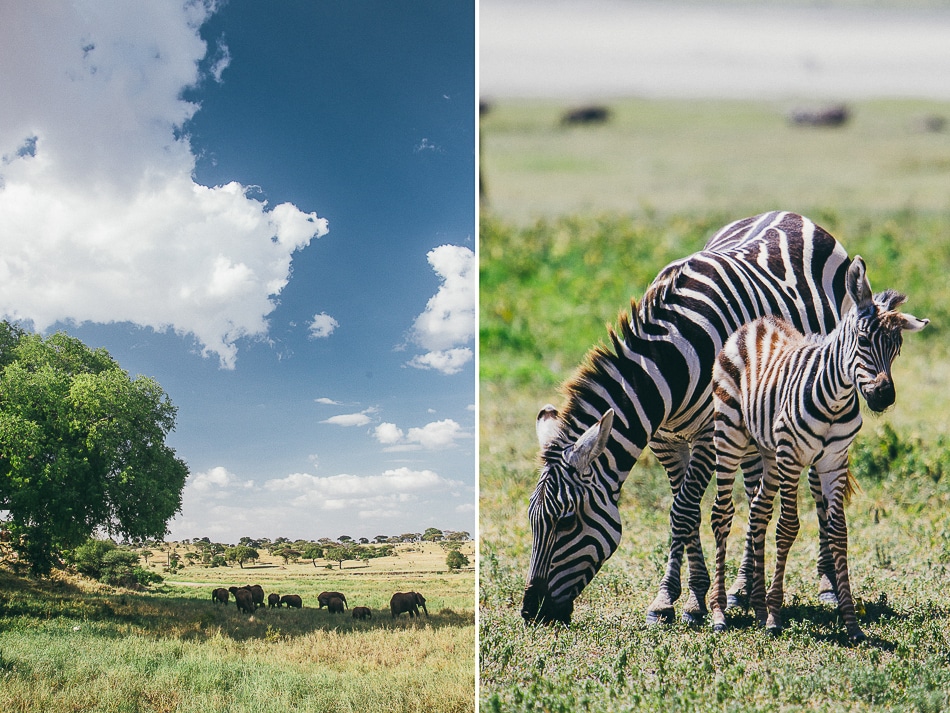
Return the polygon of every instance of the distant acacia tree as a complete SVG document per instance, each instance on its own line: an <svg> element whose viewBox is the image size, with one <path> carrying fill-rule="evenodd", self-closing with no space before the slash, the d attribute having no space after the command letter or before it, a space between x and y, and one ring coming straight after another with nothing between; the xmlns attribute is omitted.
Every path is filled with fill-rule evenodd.
<svg viewBox="0 0 950 713"><path fill-rule="evenodd" d="M224 556L227 561L237 562L242 570L244 561L257 560L260 554L253 548L243 545L239 545L226 550Z"/></svg>
<svg viewBox="0 0 950 713"><path fill-rule="evenodd" d="M452 549L447 553L446 563L450 570L457 570L470 564L469 558L457 549Z"/></svg>
<svg viewBox="0 0 950 713"><path fill-rule="evenodd" d="M182 490L189 472L186 465L164 441L175 425L176 409L156 381L142 375L131 379L104 349L91 350L80 341L59 332L45 339L4 321L0 323L0 511L5 511L12 546L36 575L48 573L63 551L80 546L97 530L132 541L165 536L168 520L180 510Z"/></svg>
<svg viewBox="0 0 950 713"><path fill-rule="evenodd" d="M324 553L324 558L331 562L337 562L342 570L344 561L353 560L357 558L357 553L353 548L338 544L325 548Z"/></svg>
<svg viewBox="0 0 950 713"><path fill-rule="evenodd" d="M422 541L439 541L443 539L443 532L437 528L431 527L425 530L421 537Z"/></svg>
<svg viewBox="0 0 950 713"><path fill-rule="evenodd" d="M324 557L324 549L322 546L315 544L309 544L303 551L302 556L311 560L314 567L316 567L316 559Z"/></svg>

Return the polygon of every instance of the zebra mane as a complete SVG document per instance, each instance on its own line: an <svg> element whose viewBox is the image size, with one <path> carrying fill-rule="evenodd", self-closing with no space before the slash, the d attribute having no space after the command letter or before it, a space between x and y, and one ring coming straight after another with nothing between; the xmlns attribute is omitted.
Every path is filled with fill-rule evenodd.
<svg viewBox="0 0 950 713"><path fill-rule="evenodd" d="M622 345L631 343L643 324L651 322L654 309L668 302L668 297L690 256L670 264L660 273L647 289L639 305L635 298L631 298L629 310L621 310L618 315L616 325L606 324L610 344L599 343L590 349L572 376L562 385L561 391L567 402L561 415L574 414L584 410L578 408L584 400L584 393L590 390L590 386L599 382L605 370L605 362L614 358L622 353ZM581 430L593 424L583 424L577 423L575 428ZM562 417L561 421L564 426L570 426L569 421Z"/></svg>

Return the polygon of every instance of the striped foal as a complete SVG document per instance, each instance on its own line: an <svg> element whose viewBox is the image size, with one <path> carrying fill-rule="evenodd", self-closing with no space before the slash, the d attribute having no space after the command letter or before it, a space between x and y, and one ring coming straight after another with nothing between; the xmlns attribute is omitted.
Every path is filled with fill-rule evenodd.
<svg viewBox="0 0 950 713"><path fill-rule="evenodd" d="M666 572L647 614L647 622L670 621L681 592L681 570L685 553L689 566L689 596L683 608L683 618L695 622L705 616L709 577L700 542L701 500L713 472L711 379L714 360L725 340L741 325L767 313L782 316L803 332L827 334L834 328L847 306L844 282L849 261L846 251L831 235L801 215L777 211L736 221L717 231L702 251L669 265L659 274L640 302L622 314L606 345L595 347L565 389L568 403L559 411L548 405L538 415L537 432L541 448L540 475L528 509L533 543L521 613L526 622L570 621L575 600L618 546L622 534L618 503L623 483L647 444L667 471L674 498L670 513L670 543ZM748 481L763 470L760 457L755 453L742 465Z"/></svg>
<svg viewBox="0 0 950 713"><path fill-rule="evenodd" d="M732 493L736 470L751 449L759 450L767 468L751 504L746 546L752 554L750 602L759 623L775 634L782 629L783 578L788 552L798 533L797 494L801 471L811 465L809 480L815 500L826 512L826 533L834 561L839 609L852 642L865 639L856 619L848 571L844 494L848 487L848 450L862 423L858 396L859 392L873 411L881 411L893 404L895 393L890 367L900 350L903 332L917 332L930 322L897 311L906 298L891 289L872 297L863 259L855 257L847 273L846 286L854 305L834 331L825 337L805 336L784 320L766 316L746 325L729 338L718 356L713 373L714 448L716 452L717 495L710 519L716 542L716 569L710 597L714 631L726 630L725 550L734 512ZM775 574L766 596L763 546L776 492L780 492L780 513L777 525Z"/></svg>

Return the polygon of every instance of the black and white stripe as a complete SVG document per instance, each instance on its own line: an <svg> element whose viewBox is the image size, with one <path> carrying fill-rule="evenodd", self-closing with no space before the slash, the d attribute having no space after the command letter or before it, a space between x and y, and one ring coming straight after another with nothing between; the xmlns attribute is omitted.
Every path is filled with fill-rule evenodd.
<svg viewBox="0 0 950 713"><path fill-rule="evenodd" d="M848 450L862 423L858 393L873 411L882 411L896 400L890 366L900 351L903 331L920 331L928 322L896 310L906 297L890 290L873 297L862 258L856 256L848 271L846 284L853 306L830 336L807 337L783 320L766 316L742 327L726 341L713 370L714 447L716 454L717 497L710 518L716 541L716 568L711 597L713 625L716 632L726 629L725 563L727 542L734 513L732 494L736 470L751 450L764 454L765 473L751 502L746 547L752 556L750 601L758 622L774 634L781 630L784 572L789 551L798 533L797 495L801 471L810 466L810 485L834 561L839 609L852 642L865 639L855 617L847 559L847 534L844 507L848 481ZM776 493L780 491L780 514L776 529L776 560L774 577L766 595L764 567L764 543Z"/></svg>
<svg viewBox="0 0 950 713"><path fill-rule="evenodd" d="M521 615L528 621L570 620L574 601L618 545L622 532L617 502L625 479L648 443L668 472L675 497L670 516L672 534L667 568L658 594L648 611L648 622L670 618L681 588L680 575L684 548L689 562L689 597L683 615L693 619L704 616L709 577L699 541L700 502L713 471L711 374L714 360L726 338L744 323L766 314L778 315L805 333L829 333L838 322L846 296L843 280L849 263L846 251L831 235L801 215L776 211L737 221L721 229L700 252L665 267L637 306L621 316L617 328L609 332L610 345L595 347L565 388L567 403L561 414L549 405L539 415L537 428L542 450L541 475L529 506L533 545ZM761 473L761 465L749 460L750 471Z"/></svg>

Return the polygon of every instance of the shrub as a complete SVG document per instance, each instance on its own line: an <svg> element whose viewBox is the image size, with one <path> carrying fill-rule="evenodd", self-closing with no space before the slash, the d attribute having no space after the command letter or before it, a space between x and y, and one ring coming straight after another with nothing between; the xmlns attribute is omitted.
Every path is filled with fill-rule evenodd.
<svg viewBox="0 0 950 713"><path fill-rule="evenodd" d="M467 556L462 553L457 549L453 549L447 554L446 563L449 569L456 570L469 565L470 562Z"/></svg>
<svg viewBox="0 0 950 713"><path fill-rule="evenodd" d="M886 422L873 436L858 438L852 448L850 464L853 474L861 481L880 482L889 477L901 478L926 476L934 482L938 482L946 471L950 471L950 449L941 436L933 443L925 445L918 436L903 437Z"/></svg>

